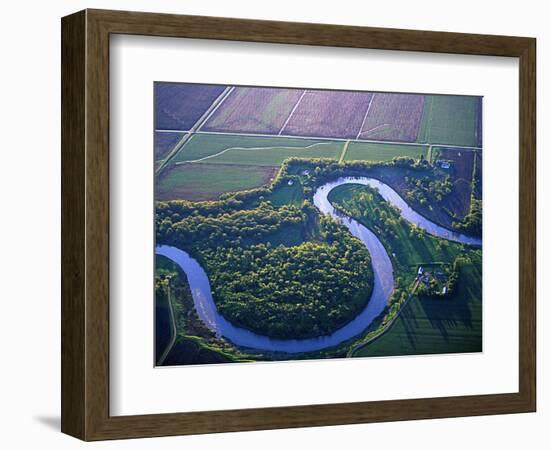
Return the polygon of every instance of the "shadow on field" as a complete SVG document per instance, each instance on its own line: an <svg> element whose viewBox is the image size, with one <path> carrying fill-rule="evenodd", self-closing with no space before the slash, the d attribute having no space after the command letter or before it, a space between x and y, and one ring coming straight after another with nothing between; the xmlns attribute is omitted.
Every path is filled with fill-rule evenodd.
<svg viewBox="0 0 550 450"><path fill-rule="evenodd" d="M416 344L418 333L418 323L416 315L413 309L409 303L409 307L405 307L403 311L400 316L401 322L403 326L405 332L410 345L415 351L417 347Z"/></svg>

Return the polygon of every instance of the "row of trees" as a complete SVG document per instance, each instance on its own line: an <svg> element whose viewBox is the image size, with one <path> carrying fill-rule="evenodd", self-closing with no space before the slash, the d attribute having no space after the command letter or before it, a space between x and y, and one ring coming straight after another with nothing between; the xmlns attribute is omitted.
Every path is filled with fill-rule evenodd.
<svg viewBox="0 0 550 450"><path fill-rule="evenodd" d="M405 176L405 182L408 188L406 196L407 200L417 202L424 206L433 203L440 203L445 197L451 193L453 185L448 175L442 178L433 178L425 177L419 178Z"/></svg>
<svg viewBox="0 0 550 450"><path fill-rule="evenodd" d="M466 215L462 221L453 222L453 226L454 228L467 234L470 234L480 236L482 235L482 201L477 199L472 196L471 200L470 209L469 213Z"/></svg>

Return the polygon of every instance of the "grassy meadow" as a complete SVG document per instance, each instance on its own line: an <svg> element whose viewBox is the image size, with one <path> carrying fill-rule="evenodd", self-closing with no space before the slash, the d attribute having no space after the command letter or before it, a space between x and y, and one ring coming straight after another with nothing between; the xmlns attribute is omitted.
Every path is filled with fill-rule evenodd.
<svg viewBox="0 0 550 450"><path fill-rule="evenodd" d="M167 168L157 180L155 199L160 200L184 199L194 201L215 200L223 193L256 188L270 183L277 171L277 167L263 166L256 166L229 164L210 164L192 163L194 164L174 165Z"/></svg>

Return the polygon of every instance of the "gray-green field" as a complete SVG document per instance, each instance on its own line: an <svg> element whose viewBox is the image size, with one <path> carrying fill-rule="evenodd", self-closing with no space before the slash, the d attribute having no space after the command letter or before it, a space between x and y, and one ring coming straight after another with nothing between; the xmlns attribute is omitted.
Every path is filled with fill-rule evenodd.
<svg viewBox="0 0 550 450"><path fill-rule="evenodd" d="M269 184L275 177L278 167L229 164L216 164L194 163L190 164L174 165L165 170L161 179L157 181L155 194L157 200L183 199L196 201L211 200L217 199L221 193L233 192L255 188Z"/></svg>
<svg viewBox="0 0 550 450"><path fill-rule="evenodd" d="M461 146L481 147L482 138L480 98L459 96L430 95L426 96L423 115L417 142L436 144L443 144Z"/></svg>
<svg viewBox="0 0 550 450"><path fill-rule="evenodd" d="M178 152L173 161L177 164L184 162L201 162L211 164L238 164L264 166L278 166L286 159L290 157L319 158L332 158L337 159L342 149L344 143L340 141L335 141L300 139L267 136L261 137L233 134L196 134L182 150Z"/></svg>
<svg viewBox="0 0 550 450"><path fill-rule="evenodd" d="M351 142L346 152L344 160L347 161L390 161L396 157L410 157L416 159L427 156L428 146L397 144L370 143L358 142Z"/></svg>

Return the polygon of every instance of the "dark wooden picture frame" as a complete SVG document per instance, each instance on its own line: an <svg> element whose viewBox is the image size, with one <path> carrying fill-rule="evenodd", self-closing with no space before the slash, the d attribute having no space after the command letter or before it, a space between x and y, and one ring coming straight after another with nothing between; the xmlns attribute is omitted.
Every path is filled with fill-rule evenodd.
<svg viewBox="0 0 550 450"><path fill-rule="evenodd" d="M536 138L535 108L536 40L529 38L342 26L97 10L87 10L62 18L62 431L85 440L95 440L330 425L525 412L536 411ZM122 34L374 49L514 57L519 58L520 179L519 194L519 391L515 393L266 408L131 416L109 416L109 38L110 34Z"/></svg>

